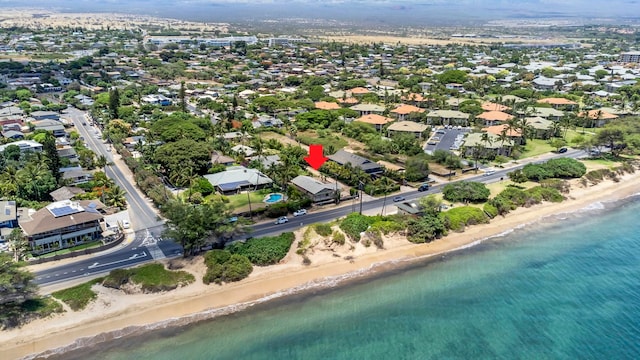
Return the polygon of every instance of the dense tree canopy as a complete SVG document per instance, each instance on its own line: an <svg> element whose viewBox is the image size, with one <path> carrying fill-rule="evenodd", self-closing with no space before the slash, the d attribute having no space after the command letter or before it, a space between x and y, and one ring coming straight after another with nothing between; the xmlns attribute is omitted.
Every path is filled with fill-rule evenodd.
<svg viewBox="0 0 640 360"><path fill-rule="evenodd" d="M477 182L460 181L458 182L448 184L443 187L443 198L449 201L456 202L479 202L486 201L490 195L490 191L483 183Z"/></svg>

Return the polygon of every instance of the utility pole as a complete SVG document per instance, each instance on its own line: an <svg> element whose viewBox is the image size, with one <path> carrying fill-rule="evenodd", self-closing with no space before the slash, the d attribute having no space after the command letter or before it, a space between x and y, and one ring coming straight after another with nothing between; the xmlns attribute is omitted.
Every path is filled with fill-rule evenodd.
<svg viewBox="0 0 640 360"><path fill-rule="evenodd" d="M363 197L362 195L363 191L363 185L362 181L359 180L360 199L360 203L359 214L362 215Z"/></svg>

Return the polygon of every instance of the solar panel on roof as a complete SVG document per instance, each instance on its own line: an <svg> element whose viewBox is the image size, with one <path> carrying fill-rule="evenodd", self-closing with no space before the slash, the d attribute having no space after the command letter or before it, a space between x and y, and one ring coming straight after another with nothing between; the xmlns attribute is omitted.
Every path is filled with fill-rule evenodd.
<svg viewBox="0 0 640 360"><path fill-rule="evenodd" d="M73 214L78 212L81 210L72 207L70 206L61 206L61 207L49 209L50 211L54 216L55 217L59 217Z"/></svg>

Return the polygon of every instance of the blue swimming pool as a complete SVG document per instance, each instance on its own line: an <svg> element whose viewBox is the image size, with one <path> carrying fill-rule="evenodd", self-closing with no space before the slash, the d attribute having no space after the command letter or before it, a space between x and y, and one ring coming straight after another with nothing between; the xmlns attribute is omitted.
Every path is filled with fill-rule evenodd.
<svg viewBox="0 0 640 360"><path fill-rule="evenodd" d="M263 201L268 204L276 203L282 201L284 196L280 193L271 193L267 195Z"/></svg>

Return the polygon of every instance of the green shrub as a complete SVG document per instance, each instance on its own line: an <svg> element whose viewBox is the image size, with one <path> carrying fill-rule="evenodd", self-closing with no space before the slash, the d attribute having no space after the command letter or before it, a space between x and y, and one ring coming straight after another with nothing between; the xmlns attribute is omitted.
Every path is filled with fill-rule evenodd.
<svg viewBox="0 0 640 360"><path fill-rule="evenodd" d="M328 224L316 224L314 227L317 234L321 236L326 237L332 234L332 230L330 225Z"/></svg>
<svg viewBox="0 0 640 360"><path fill-rule="evenodd" d="M479 224L488 222L488 218L482 209L476 207L465 206L453 208L445 212L441 213L441 215L451 230L462 231L464 230L465 226Z"/></svg>
<svg viewBox="0 0 640 360"><path fill-rule="evenodd" d="M223 280L224 265L218 263L214 263L209 265L205 274L203 278L203 284L209 284L214 282L217 284L221 284Z"/></svg>
<svg viewBox="0 0 640 360"><path fill-rule="evenodd" d="M244 279L252 272L253 268L250 261L246 256L238 254L233 254L226 250L211 250L204 255L204 261L207 266L207 270L203 278L203 283L208 284L213 283L220 284L223 282L229 282L238 281Z"/></svg>
<svg viewBox="0 0 640 360"><path fill-rule="evenodd" d="M362 215L358 213L351 213L341 222L339 226L345 233L350 239L356 242L360 240L360 234L365 231L366 231L372 221L369 217Z"/></svg>
<svg viewBox="0 0 640 360"><path fill-rule="evenodd" d="M289 211L287 202L280 202L278 203L272 204L267 207L264 213L264 215L270 218L276 218L278 217L287 215Z"/></svg>
<svg viewBox="0 0 640 360"><path fill-rule="evenodd" d="M475 182L462 181L448 184L443 187L443 199L454 202L482 202L487 200L490 195L490 190L483 183Z"/></svg>
<svg viewBox="0 0 640 360"><path fill-rule="evenodd" d="M539 194L543 201L557 202L561 202L564 200L564 196L560 192L558 189L551 187L538 186L527 190L528 193L533 194Z"/></svg>
<svg viewBox="0 0 640 360"><path fill-rule="evenodd" d="M492 218L496 217L499 213L497 208L492 204L489 202L488 202L483 205L483 210L488 217Z"/></svg>
<svg viewBox="0 0 640 360"><path fill-rule="evenodd" d="M116 269L111 271L107 277L103 279L102 285L106 287L118 289L129 281L130 273L128 269Z"/></svg>
<svg viewBox="0 0 640 360"><path fill-rule="evenodd" d="M204 261L207 266L211 266L215 264L223 264L228 261L232 254L228 251L216 249L211 250L204 254Z"/></svg>
<svg viewBox="0 0 640 360"><path fill-rule="evenodd" d="M373 223L370 227L370 231L379 231L386 235L392 233L398 232L404 230L406 226L404 222L389 220L381 220Z"/></svg>
<svg viewBox="0 0 640 360"><path fill-rule="evenodd" d="M250 261L252 263L259 266L264 266L278 263L288 252L295 238L294 233L288 232L278 236L249 239L244 243L237 242L229 246L227 250L233 254L240 254L246 256Z"/></svg>
<svg viewBox="0 0 640 360"><path fill-rule="evenodd" d="M90 288L95 284L99 283L104 279L99 278L73 287L57 291L51 294L52 296L66 303L72 310L76 311L84 309L87 305L97 297L97 294Z"/></svg>
<svg viewBox="0 0 640 360"><path fill-rule="evenodd" d="M251 263L247 257L237 254L232 254L228 261L224 265L224 269L222 277L224 282L232 282L241 280L245 278L252 272L253 268Z"/></svg>
<svg viewBox="0 0 640 360"><path fill-rule="evenodd" d="M335 243L339 245L344 245L345 243L345 237L343 233L336 231L333 232L332 241Z"/></svg>
<svg viewBox="0 0 640 360"><path fill-rule="evenodd" d="M414 243L428 243L447 234L447 230L444 222L440 217L427 215L417 219L413 219L409 221L407 229L407 236L408 240Z"/></svg>

